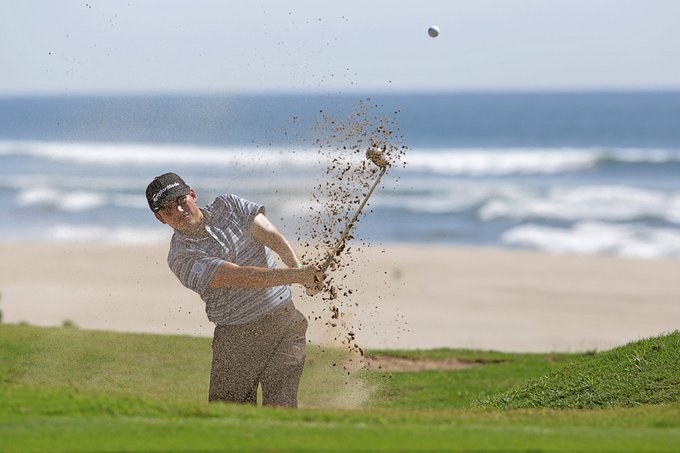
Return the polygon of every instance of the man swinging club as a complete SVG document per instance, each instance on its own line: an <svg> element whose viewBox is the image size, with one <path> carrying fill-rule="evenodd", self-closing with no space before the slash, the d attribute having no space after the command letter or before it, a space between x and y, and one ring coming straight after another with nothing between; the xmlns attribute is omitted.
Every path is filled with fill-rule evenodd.
<svg viewBox="0 0 680 453"><path fill-rule="evenodd" d="M216 325L212 344L213 354L208 401L218 401L256 404L258 385L262 385L263 405L296 407L298 387L305 360L307 319L294 307L289 284L301 284L311 293L319 291L326 274L315 265L302 265L288 241L266 217L263 206L231 194L219 195L209 206L198 208L196 192L174 173L167 173L155 178L146 189L147 202L158 220L174 229L167 261L171 269L183 285L199 294L205 303L208 319ZM289 268L277 268L269 250L276 253Z"/></svg>

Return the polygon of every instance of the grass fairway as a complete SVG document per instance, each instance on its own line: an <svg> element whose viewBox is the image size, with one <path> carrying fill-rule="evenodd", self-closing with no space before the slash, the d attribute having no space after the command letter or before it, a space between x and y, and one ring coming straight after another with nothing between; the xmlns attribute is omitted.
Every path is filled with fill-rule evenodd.
<svg viewBox="0 0 680 453"><path fill-rule="evenodd" d="M645 452L678 451L680 440L680 404L674 391L665 392L663 404L615 404L596 409L504 408L489 401L506 401L512 394L554 375L563 380L596 368L608 373L600 361L609 356L617 364L616 354L565 355L517 354L449 350L389 352L397 355L438 359L453 357L490 364L458 371L394 372L359 372L348 376L340 364L347 359L342 352L311 347L300 394L301 410L259 408L206 403L211 340L202 338L93 332L69 328L43 328L0 324L0 451L16 452L145 451L461 451ZM665 366L678 355L678 333L638 344L637 351L663 352L661 362L644 355L647 364L657 369L643 387L654 392L656 385L677 385L677 375L664 378L674 368ZM641 389L640 383L632 383L630 389Z"/></svg>

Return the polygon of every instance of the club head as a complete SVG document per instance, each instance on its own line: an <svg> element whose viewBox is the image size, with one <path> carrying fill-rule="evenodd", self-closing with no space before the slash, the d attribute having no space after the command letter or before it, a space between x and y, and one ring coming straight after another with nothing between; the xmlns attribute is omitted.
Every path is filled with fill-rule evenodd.
<svg viewBox="0 0 680 453"><path fill-rule="evenodd" d="M381 169L385 169L390 166L390 164L385 155L385 148L382 149L378 147L374 146L370 146L366 151L366 155L367 159L374 163L378 167Z"/></svg>

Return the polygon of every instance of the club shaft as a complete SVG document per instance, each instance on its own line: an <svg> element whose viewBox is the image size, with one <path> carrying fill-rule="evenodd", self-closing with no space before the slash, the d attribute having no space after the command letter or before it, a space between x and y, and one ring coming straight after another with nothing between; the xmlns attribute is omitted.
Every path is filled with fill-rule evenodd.
<svg viewBox="0 0 680 453"><path fill-rule="evenodd" d="M356 211L353 217L347 225L344 231L340 237L333 250L328 254L324 263L320 266L321 270L325 272L332 262L335 256L344 244L350 232L367 202L373 192L382 178L386 171L386 167L383 166L378 176L362 202Z"/></svg>

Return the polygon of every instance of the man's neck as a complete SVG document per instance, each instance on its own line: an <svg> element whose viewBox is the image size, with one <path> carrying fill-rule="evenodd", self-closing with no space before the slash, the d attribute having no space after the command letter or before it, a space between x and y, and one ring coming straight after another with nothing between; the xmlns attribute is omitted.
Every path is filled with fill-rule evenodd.
<svg viewBox="0 0 680 453"><path fill-rule="evenodd" d="M199 209L200 219L198 223L190 227L185 230L180 231L178 230L181 234L192 237L196 238L200 238L208 236L208 233L206 229L206 217L201 209Z"/></svg>

